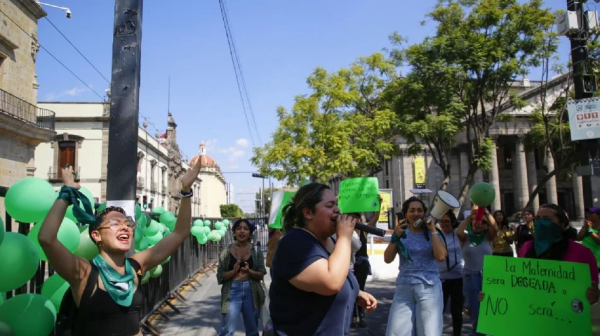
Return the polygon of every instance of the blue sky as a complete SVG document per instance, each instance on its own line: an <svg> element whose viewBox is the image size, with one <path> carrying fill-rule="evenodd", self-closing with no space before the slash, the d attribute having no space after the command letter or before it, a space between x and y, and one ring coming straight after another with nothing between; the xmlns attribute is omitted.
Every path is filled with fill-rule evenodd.
<svg viewBox="0 0 600 336"><path fill-rule="evenodd" d="M357 58L389 47L388 36L395 31L409 38L409 43L416 43L433 33L433 25L421 26L420 22L435 4L435 0L413 2L393 0L228 0L230 22L262 143L269 141L270 135L277 127L276 106L291 107L295 95L307 93L306 78L316 66L321 66L332 71L348 65ZM163 132L166 127L168 77L171 76L171 110L178 125L178 143L188 157L196 156L200 141L208 142L208 154L215 158L224 172L255 170L249 162L252 146L239 95L219 7L219 0L189 1L174 0L168 1L148 0L144 2L142 45L142 64L140 102L140 123L145 116L150 122L149 131L154 134L154 127ZM114 0L52 0L54 5L69 7L74 15L68 20L60 9L46 8L49 18L109 80L112 64L112 39ZM40 101L97 101L101 100L45 52L40 50L37 63ZM109 85L64 39L46 20L42 19L39 24L38 36L41 44L101 95ZM233 183L237 193L236 201L246 212L253 209L252 194L263 183L247 174L226 174L227 180ZM547 6L560 10L566 6L565 0L546 1ZM561 58L568 58L567 40L562 39Z"/></svg>

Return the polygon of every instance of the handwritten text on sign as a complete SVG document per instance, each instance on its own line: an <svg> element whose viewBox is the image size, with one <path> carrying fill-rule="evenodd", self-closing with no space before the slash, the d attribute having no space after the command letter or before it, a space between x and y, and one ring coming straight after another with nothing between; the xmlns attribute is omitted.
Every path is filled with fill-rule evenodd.
<svg viewBox="0 0 600 336"><path fill-rule="evenodd" d="M590 270L588 264L533 259L484 256L483 291L485 298L481 301L477 332L493 335L571 335L586 336L591 335L591 325L590 306L584 293L591 284Z"/></svg>
<svg viewBox="0 0 600 336"><path fill-rule="evenodd" d="M344 180L340 183L338 205L342 213L369 212L380 211L380 203L378 198L379 192L378 182L377 178L370 177L368 178L355 178Z"/></svg>

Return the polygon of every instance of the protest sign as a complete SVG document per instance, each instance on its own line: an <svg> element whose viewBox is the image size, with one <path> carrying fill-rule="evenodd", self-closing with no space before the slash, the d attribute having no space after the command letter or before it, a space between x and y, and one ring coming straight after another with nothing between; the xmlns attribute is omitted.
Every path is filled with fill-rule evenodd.
<svg viewBox="0 0 600 336"><path fill-rule="evenodd" d="M483 276L483 292L485 296L480 306L477 332L492 335L543 335L548 336L561 335L592 336L591 325L590 305L586 297L586 291L591 285L591 278L588 264L537 259L517 258L510 258L495 256L485 256Z"/></svg>
<svg viewBox="0 0 600 336"><path fill-rule="evenodd" d="M338 205L342 213L355 213L379 211L380 207L380 203L378 197L379 193L378 180L374 177L370 177L366 178L355 178L344 180L340 183Z"/></svg>
<svg viewBox="0 0 600 336"><path fill-rule="evenodd" d="M283 229L283 218L282 211L283 207L289 203L292 199L296 192L286 191L278 191L274 193L273 200L271 204L270 214L269 218L270 222L268 227L274 229Z"/></svg>

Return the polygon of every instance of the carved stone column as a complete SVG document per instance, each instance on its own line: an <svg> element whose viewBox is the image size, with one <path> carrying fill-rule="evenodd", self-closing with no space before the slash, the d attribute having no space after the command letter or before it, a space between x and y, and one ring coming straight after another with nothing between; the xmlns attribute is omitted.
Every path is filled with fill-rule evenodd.
<svg viewBox="0 0 600 336"><path fill-rule="evenodd" d="M576 220L583 220L585 213L583 194L582 176L577 176L575 167L573 165L572 172L572 179L573 187L574 203L576 218Z"/></svg>
<svg viewBox="0 0 600 336"><path fill-rule="evenodd" d="M526 152L527 171L529 192L527 200L529 200L529 195L534 191L537 186L538 181L537 176L537 169L535 159L535 152L531 151ZM531 207L534 213L536 213L539 207L539 199L537 195L531 202Z"/></svg>
<svg viewBox="0 0 600 336"><path fill-rule="evenodd" d="M517 210L520 210L524 208L527 202L528 198L528 188L529 190L527 175L526 159L526 155L524 150L524 146L520 138L517 138L515 144L515 165L513 166L513 170L515 178L514 183L515 205Z"/></svg>
<svg viewBox="0 0 600 336"><path fill-rule="evenodd" d="M497 156L497 146L495 143L491 150L491 159L492 163L491 168L489 172L489 179L490 183L496 192L496 197L492 205L492 211L501 210L501 191L499 183L499 172ZM494 141L495 142L497 141L497 137Z"/></svg>
<svg viewBox="0 0 600 336"><path fill-rule="evenodd" d="M546 184L547 202L551 204L558 204L557 189L556 178L554 175ZM553 159L551 153L547 148L545 158L546 156L546 166L548 170L548 173L552 172L555 168Z"/></svg>

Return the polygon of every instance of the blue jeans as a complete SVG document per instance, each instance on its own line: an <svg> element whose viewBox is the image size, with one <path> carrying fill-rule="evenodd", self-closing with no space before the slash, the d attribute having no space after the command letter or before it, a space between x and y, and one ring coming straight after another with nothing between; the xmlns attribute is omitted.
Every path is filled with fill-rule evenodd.
<svg viewBox="0 0 600 336"><path fill-rule="evenodd" d="M443 328L443 296L441 282L437 281L434 285L420 284L397 284L392 304L389 314L386 336L441 336Z"/></svg>
<svg viewBox="0 0 600 336"><path fill-rule="evenodd" d="M255 308L250 285L250 281L245 281L233 280L230 292L229 305L227 314L223 314L222 325L220 336L233 336L236 330L238 320L241 312L243 317L246 334L248 336L259 336L258 327L259 310Z"/></svg>
<svg viewBox="0 0 600 336"><path fill-rule="evenodd" d="M473 329L472 336L483 336L486 334L476 333L480 304L478 297L479 293L482 289L482 271L472 271L465 269L463 272L463 283L466 299L468 303L469 309L469 315Z"/></svg>

